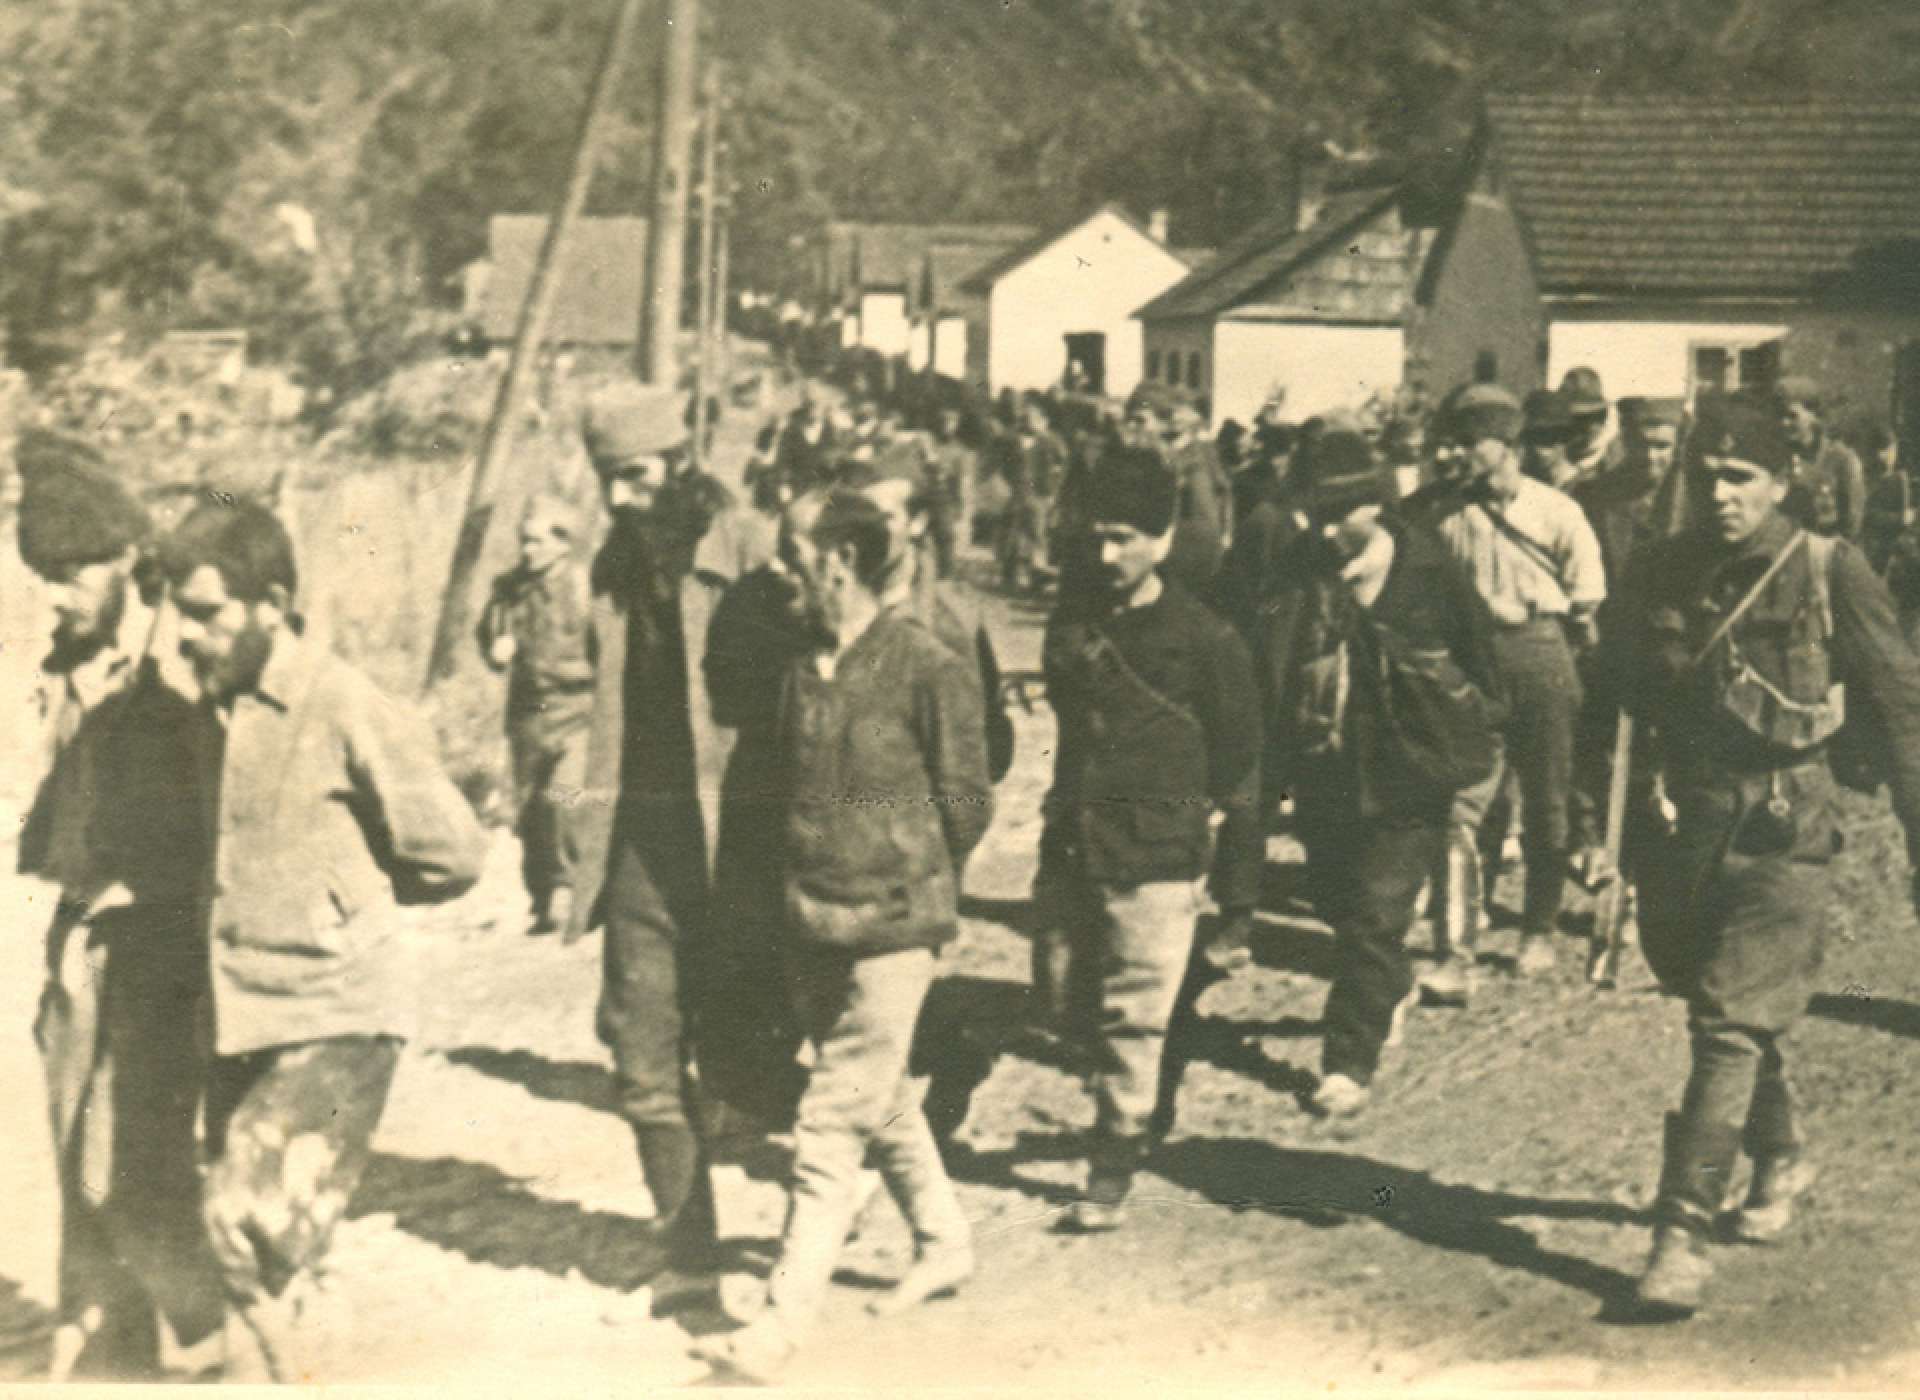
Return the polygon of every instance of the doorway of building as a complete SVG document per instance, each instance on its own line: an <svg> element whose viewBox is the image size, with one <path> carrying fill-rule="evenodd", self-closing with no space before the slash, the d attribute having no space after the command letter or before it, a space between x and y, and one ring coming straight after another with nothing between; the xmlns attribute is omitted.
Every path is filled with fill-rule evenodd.
<svg viewBox="0 0 1920 1400"><path fill-rule="evenodd" d="M1065 337L1067 357L1067 380L1070 387L1096 395L1105 393L1105 337L1103 333L1068 333Z"/></svg>

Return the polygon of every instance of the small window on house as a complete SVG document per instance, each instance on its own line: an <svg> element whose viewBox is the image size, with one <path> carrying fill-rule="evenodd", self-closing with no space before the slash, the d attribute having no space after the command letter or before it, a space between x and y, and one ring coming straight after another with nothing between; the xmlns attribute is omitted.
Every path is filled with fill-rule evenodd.
<svg viewBox="0 0 1920 1400"><path fill-rule="evenodd" d="M1161 353L1158 349L1147 351L1146 364L1146 377L1150 380L1156 380L1160 377Z"/></svg>
<svg viewBox="0 0 1920 1400"><path fill-rule="evenodd" d="M1733 357L1727 346L1697 345L1693 348L1691 372L1692 387L1695 392L1702 390L1726 391L1736 386L1731 382L1733 377Z"/></svg>
<svg viewBox="0 0 1920 1400"><path fill-rule="evenodd" d="M1690 391L1696 393L1703 389L1730 392L1744 389L1765 391L1779 378L1781 345L1778 340L1761 342L1693 342L1689 352Z"/></svg>
<svg viewBox="0 0 1920 1400"><path fill-rule="evenodd" d="M1738 352L1737 363L1741 387L1763 391L1770 390L1779 377L1780 342L1773 341L1744 347Z"/></svg>
<svg viewBox="0 0 1920 1400"><path fill-rule="evenodd" d="M1189 352L1187 360L1187 387L1197 390L1201 387L1203 376L1203 364L1201 352Z"/></svg>
<svg viewBox="0 0 1920 1400"><path fill-rule="evenodd" d="M1491 350L1481 349L1475 356L1472 378L1474 382L1485 384L1498 382L1499 369L1497 353Z"/></svg>

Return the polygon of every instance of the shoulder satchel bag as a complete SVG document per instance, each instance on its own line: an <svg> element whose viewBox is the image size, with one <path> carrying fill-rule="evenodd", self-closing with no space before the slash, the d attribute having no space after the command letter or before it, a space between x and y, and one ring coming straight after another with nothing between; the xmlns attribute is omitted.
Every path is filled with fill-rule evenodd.
<svg viewBox="0 0 1920 1400"><path fill-rule="evenodd" d="M1384 742L1390 762L1424 789L1437 793L1454 793L1487 779L1498 762L1497 742L1486 696L1463 671L1447 648L1418 646L1396 630L1370 618L1364 632L1376 657Z"/></svg>

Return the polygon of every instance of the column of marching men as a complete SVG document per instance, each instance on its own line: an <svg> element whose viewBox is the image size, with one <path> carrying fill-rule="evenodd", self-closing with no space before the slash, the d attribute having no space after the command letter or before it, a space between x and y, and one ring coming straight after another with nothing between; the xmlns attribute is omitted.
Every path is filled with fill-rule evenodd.
<svg viewBox="0 0 1920 1400"><path fill-rule="evenodd" d="M477 637L487 664L509 673L507 721L531 932L603 940L597 1027L655 1213L637 1270L662 1290L710 1282L721 1261L709 1167L751 1137L791 1133L787 1217L765 1289L725 1295L738 1326L698 1344L722 1372L770 1380L812 1333L873 1167L911 1227L915 1256L872 1310L890 1314L958 1289L976 1262L942 1149L984 1069L964 1026L920 1024L959 918L959 888L1014 753L1006 695L1041 682L1058 721L1029 921L1035 1021L1086 1058L1095 1110L1083 1191L1061 1229L1114 1231L1176 1115L1180 1028L1199 992L1250 961L1268 834L1285 824L1306 850L1307 895L1336 944L1314 1112L1342 1120L1370 1111L1382 1055L1417 1002L1461 1008L1486 991L1488 892L1516 846L1525 871L1513 974L1538 978L1560 963L1566 886L1625 888L1647 964L1687 1012L1693 1068L1666 1126L1652 1250L1635 1298L1653 1316L1697 1310L1721 1241L1778 1239L1815 1174L1792 1093L1784 1038L1813 995L1825 926L1820 871L1837 850L1836 779L1887 784L1905 829L1920 834L1920 668L1906 634L1920 597L1911 484L1884 428L1856 455L1825 426L1818 386L1612 404L1590 369L1521 401L1495 384L1463 385L1419 422L1281 421L1277 404L1210 439L1199 407L1176 397L1033 394L981 405L923 375L823 392L760 434L739 500L690 466L684 396L630 385L593 401L581 429L612 525L589 559L577 511L537 495L521 518L519 563L495 582ZM91 446L36 430L20 440L20 552L56 600L37 719L44 777L21 843L22 870L57 889L39 1024L64 1202L56 1374L188 1373L291 1379L342 1296L327 1251L365 1165L409 1024L409 985L394 952L400 906L452 900L478 880L484 838L417 716L305 636L291 538L269 510L213 495L164 536ZM969 559L997 588L1048 607L1041 674L1005 676L960 568ZM1606 831L1620 714L1634 721L1624 831ZM1418 978L1406 943L1424 898L1434 960ZM930 1065L969 1082L928 1102ZM1739 1155L1752 1161L1745 1197L1724 1209Z"/></svg>

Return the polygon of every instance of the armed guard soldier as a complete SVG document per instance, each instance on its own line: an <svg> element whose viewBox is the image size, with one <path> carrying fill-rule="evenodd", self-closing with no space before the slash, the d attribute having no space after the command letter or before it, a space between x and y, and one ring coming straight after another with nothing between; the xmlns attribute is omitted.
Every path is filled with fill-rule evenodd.
<svg viewBox="0 0 1920 1400"><path fill-rule="evenodd" d="M512 765L517 829L522 843L522 874L533 903L533 933L550 933L570 922L576 844L571 834L569 811L585 780L586 733L591 713L593 666L589 648L590 590L584 564L573 552L577 529L576 515L565 502L541 494L528 502L520 526L521 562L496 579L477 632L488 666L510 671L506 718Z"/></svg>
<svg viewBox="0 0 1920 1400"><path fill-rule="evenodd" d="M1572 493L1585 511L1599 543L1607 579L1623 579L1630 561L1651 542L1674 531L1677 482L1671 478L1685 413L1681 399L1627 398L1618 403L1625 452L1619 466L1576 483ZM1620 701L1601 668L1598 650L1582 655L1581 679L1587 693L1576 741L1575 827L1576 873L1590 890L1613 878L1631 879L1632 849L1622 855L1620 872L1613 870L1606 850L1604 824ZM1652 767L1643 753L1634 760L1629 802L1636 809L1653 800ZM1611 598L1602 604L1596 619L1602 636L1621 625L1619 599ZM1632 909L1634 890L1628 886L1624 908ZM1595 929L1595 939L1605 939L1607 930ZM1640 843L1636 827L1632 848Z"/></svg>
<svg viewBox="0 0 1920 1400"><path fill-rule="evenodd" d="M1776 384L1772 401L1792 453L1792 476L1783 511L1808 530L1853 541L1859 540L1866 504L1865 470L1855 452L1826 430L1821 392L1810 379L1789 375Z"/></svg>
<svg viewBox="0 0 1920 1400"><path fill-rule="evenodd" d="M1089 587L1066 594L1050 620L1043 651L1048 690L1061 725L1052 788L1047 798L1035 895L1038 945L1070 948L1072 984L1097 1005L1097 1114L1086 1195L1062 1225L1079 1231L1116 1229L1136 1170L1144 1157L1159 1088L1167 1031L1192 953L1203 878L1213 866L1215 900L1232 923L1257 902L1260 855L1256 822L1230 823L1238 838L1214 854L1210 815L1251 800L1261 742L1259 705L1245 646L1229 625L1157 570L1171 548L1177 501L1176 481L1155 452L1138 446L1114 446L1089 484L1085 510L1096 545ZM1077 999L1073 1010L1087 1020L1093 1010Z"/></svg>
<svg viewBox="0 0 1920 1400"><path fill-rule="evenodd" d="M1777 1239L1813 1177L1788 1082L1783 1038L1807 1007L1822 958L1831 895L1820 875L1839 843L1828 749L1845 719L1879 742L1873 765L1890 784L1912 863L1920 863L1920 661L1902 640L1889 596L1856 548L1807 531L1784 510L1795 487L1793 447L1779 420L1748 403L1717 399L1703 402L1688 456L1709 503L1689 531L1653 546L1630 572L1605 657L1617 688L1656 737L1673 819L1656 829L1641 871L1642 946L1664 989L1688 1004L1693 1066L1679 1109L1668 1116L1653 1249L1637 1293L1647 1310L1680 1317L1698 1309L1711 1267L1707 1245L1735 1162L1743 1147L1753 1163L1751 1186L1729 1224L1736 1239Z"/></svg>

